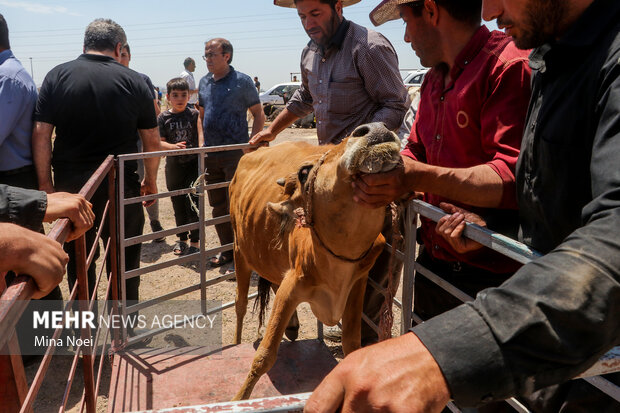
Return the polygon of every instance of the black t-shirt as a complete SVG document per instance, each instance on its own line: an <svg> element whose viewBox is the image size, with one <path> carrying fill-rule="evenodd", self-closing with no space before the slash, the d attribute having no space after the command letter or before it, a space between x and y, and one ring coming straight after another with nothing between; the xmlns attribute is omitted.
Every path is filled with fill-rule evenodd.
<svg viewBox="0 0 620 413"><path fill-rule="evenodd" d="M198 110L187 107L184 111L179 113L174 113L169 110L160 113L158 120L158 124L160 136L165 139L168 143L174 144L185 141L187 148L194 148L198 147L198 118L199 114ZM195 155L190 155L186 156L180 156L178 160L187 161L195 158Z"/></svg>
<svg viewBox="0 0 620 413"><path fill-rule="evenodd" d="M35 120L52 124L57 128L52 160L53 168L86 170L96 168L108 154L116 155L137 152L136 135L138 129L150 129L157 126L153 100L153 91L149 90L145 82L138 73L123 66L110 57L101 55L83 54L75 60L60 65L51 70L46 76L40 91L35 112Z"/></svg>

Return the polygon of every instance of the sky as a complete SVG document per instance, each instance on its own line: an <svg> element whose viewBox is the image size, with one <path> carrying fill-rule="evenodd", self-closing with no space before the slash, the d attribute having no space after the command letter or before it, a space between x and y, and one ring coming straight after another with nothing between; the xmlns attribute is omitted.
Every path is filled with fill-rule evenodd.
<svg viewBox="0 0 620 413"><path fill-rule="evenodd" d="M309 40L294 9L273 6L273 0L189 0L181 1L141 0L66 0L36 1L0 0L0 10L9 25L11 49L27 70L32 73L36 84L40 86L47 72L57 65L76 58L82 51L84 29L95 18L110 18L122 26L126 32L132 53L131 68L150 76L155 86L164 87L167 81L178 76L183 69L183 59L193 57L197 65L194 75L197 83L208 72L203 58L205 41L215 37L225 37L233 43L234 52L232 64L235 69L251 76L258 76L264 91L275 84L290 81L291 73L298 74L301 51ZM378 4L380 0L363 0L358 4L344 8L344 16L348 19L378 31L387 37L394 46L399 58L399 68L404 71L421 68L419 60L408 44L403 41L404 25L402 20L391 21L375 29L368 17L370 11ZM493 23L490 28L497 29Z"/></svg>

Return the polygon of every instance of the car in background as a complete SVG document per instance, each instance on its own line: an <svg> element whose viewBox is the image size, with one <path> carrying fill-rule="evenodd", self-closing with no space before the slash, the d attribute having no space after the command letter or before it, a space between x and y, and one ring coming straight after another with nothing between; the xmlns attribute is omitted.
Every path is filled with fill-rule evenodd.
<svg viewBox="0 0 620 413"><path fill-rule="evenodd" d="M278 84L259 94L259 98L263 106L268 105L284 105L297 89L301 86L301 82L290 82Z"/></svg>
<svg viewBox="0 0 620 413"><path fill-rule="evenodd" d="M428 71L428 69L418 69L407 72L403 79L404 84L408 87L415 86L420 87L423 81L424 77Z"/></svg>

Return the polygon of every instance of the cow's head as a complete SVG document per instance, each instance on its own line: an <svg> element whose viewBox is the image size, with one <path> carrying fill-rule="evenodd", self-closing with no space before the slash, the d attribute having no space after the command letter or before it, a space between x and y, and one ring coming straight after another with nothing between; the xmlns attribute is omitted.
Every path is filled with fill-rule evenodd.
<svg viewBox="0 0 620 413"><path fill-rule="evenodd" d="M371 232L382 224L383 211L365 211L354 203L351 184L352 176L361 173L374 173L385 172L393 169L400 163L400 142L396 134L388 130L383 123L372 123L359 126L351 135L338 145L325 145L322 153L314 154L299 165L295 173L277 180L283 189L285 199L280 203L268 203L268 208L282 217L282 233L291 230L295 222L299 225L318 222L320 216L336 225L341 220L354 220L369 214L381 218L377 224L370 224Z"/></svg>

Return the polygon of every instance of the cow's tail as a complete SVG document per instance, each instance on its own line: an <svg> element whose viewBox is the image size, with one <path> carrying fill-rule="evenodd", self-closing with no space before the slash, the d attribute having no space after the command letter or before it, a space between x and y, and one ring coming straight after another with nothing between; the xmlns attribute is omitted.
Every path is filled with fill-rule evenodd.
<svg viewBox="0 0 620 413"><path fill-rule="evenodd" d="M271 282L264 278L259 276L258 289L258 294L254 302L253 311L255 313L258 307L259 313L259 329L263 326L265 317L266 310L270 300Z"/></svg>

